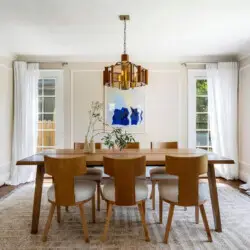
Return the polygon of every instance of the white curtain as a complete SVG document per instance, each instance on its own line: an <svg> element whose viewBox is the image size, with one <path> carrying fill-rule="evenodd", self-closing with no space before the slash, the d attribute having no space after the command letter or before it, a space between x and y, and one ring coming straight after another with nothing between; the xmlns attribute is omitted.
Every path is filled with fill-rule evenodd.
<svg viewBox="0 0 250 250"><path fill-rule="evenodd" d="M238 66L237 62L223 62L216 64L207 64L206 67L208 83L208 92L209 114L211 134L211 139L213 151L218 154L234 160L236 164L232 165L216 165L216 176L222 177L228 179L238 179L238 152L237 129L237 119L238 121L237 110L238 103L237 99L238 93L237 94L238 86Z"/></svg>
<svg viewBox="0 0 250 250"><path fill-rule="evenodd" d="M13 134L12 153L12 157L11 172L9 184L14 185L19 185L17 184L33 181L35 178L36 172L36 168L33 166L16 166L16 161L21 159L32 155L36 153L37 139L37 125L38 119L37 115L38 103L38 90L39 68L39 63L32 63L20 62L16 61L14 64L14 129Z"/></svg>

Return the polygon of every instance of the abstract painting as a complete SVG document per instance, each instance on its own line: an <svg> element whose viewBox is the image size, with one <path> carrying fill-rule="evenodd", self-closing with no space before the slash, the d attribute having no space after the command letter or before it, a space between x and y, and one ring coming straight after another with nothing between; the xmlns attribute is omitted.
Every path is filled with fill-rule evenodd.
<svg viewBox="0 0 250 250"><path fill-rule="evenodd" d="M105 87L105 113L106 123L112 126L117 127L122 127L129 132L136 133L144 133L145 131L145 89L144 87L126 90L122 90L115 88Z"/></svg>

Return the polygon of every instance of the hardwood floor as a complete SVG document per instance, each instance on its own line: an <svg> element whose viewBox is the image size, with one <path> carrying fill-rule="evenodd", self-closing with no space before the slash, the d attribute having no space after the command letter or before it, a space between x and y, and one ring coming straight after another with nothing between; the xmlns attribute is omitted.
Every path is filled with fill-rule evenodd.
<svg viewBox="0 0 250 250"><path fill-rule="evenodd" d="M1 198L7 195L15 189L19 187L21 185L17 186L15 186L5 185L0 187L0 198ZM245 182L239 181L241 180L233 181L229 181L221 178L217 178L217 182L226 184L234 188L239 189L239 186ZM47 183L51 182L51 180L50 178L46 178L44 181L45 182L49 182ZM240 190L242 193L246 193L244 191ZM25 184L20 184L23 185Z"/></svg>

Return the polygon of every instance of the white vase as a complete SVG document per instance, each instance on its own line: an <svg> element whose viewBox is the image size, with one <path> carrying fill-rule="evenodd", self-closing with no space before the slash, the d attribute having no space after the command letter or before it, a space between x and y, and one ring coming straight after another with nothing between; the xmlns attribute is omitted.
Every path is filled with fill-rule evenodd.
<svg viewBox="0 0 250 250"><path fill-rule="evenodd" d="M93 139L91 139L89 145L89 152L91 153L95 153L95 144Z"/></svg>
<svg viewBox="0 0 250 250"><path fill-rule="evenodd" d="M88 140L86 135L85 137L84 148L84 152L87 152L85 153L89 152L89 145Z"/></svg>

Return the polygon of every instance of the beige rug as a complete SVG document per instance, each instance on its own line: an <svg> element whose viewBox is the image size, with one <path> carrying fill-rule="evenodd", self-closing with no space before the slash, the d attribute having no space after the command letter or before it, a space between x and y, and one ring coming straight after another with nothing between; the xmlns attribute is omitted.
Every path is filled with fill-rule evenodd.
<svg viewBox="0 0 250 250"><path fill-rule="evenodd" d="M61 225L57 223L54 217L52 226L49 233L48 241L44 244L41 240L41 236L49 211L49 205L46 198L46 191L48 187L44 187L39 228L39 232L36 236L30 234L31 217L33 196L34 184L29 184L21 187L8 196L0 200L0 250L9 249L41 249L98 249L113 250L117 249L132 250L140 249L144 250L151 249L181 249L185 250L192 249L250 249L250 198L236 190L226 185L219 184L219 197L221 210L223 229L223 233L218 233L212 230L213 243L208 243L202 222L198 226L194 222L194 209L190 208L185 212L180 206L175 211L173 222L168 245L162 243L167 217L168 205L164 205L164 222L162 225L158 224L158 209L151 211L151 200L147 201L147 221L151 239L150 243L145 242L142 228L138 211L135 207L125 208L115 207L108 236L108 240L105 244L100 242L100 236L103 232L105 217L105 211L106 205L103 201L101 212L97 212L97 224L89 223L90 244L84 243L82 232L82 227L80 222L79 211L75 208L71 206L69 214L62 209L62 220ZM214 226L210 202L207 202L206 209L210 226L213 230ZM86 208L87 216L89 221L91 220L91 209L90 204Z"/></svg>

